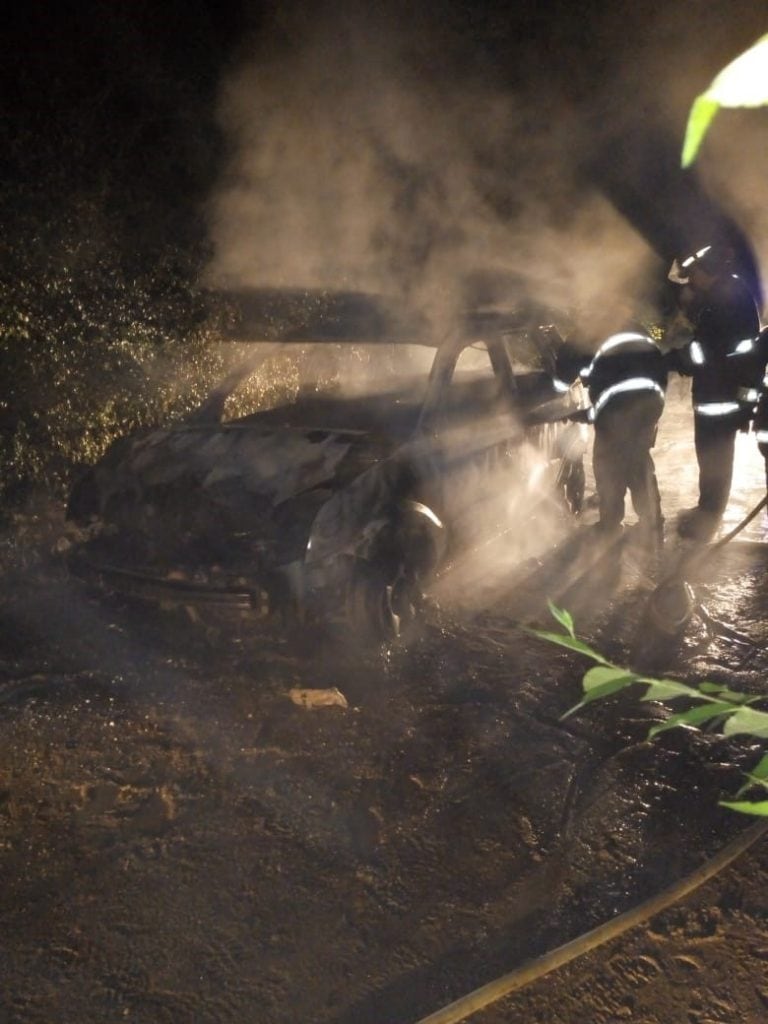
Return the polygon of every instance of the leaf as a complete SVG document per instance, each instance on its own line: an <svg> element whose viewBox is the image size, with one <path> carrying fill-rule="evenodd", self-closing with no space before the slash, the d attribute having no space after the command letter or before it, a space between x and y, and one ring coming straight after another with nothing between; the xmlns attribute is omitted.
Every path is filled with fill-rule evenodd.
<svg viewBox="0 0 768 1024"><path fill-rule="evenodd" d="M768 713L747 707L740 707L726 722L723 729L723 735L730 736L744 733L768 740Z"/></svg>
<svg viewBox="0 0 768 1024"><path fill-rule="evenodd" d="M750 770L749 777L757 781L768 780L768 754L764 754L758 764Z"/></svg>
<svg viewBox="0 0 768 1024"><path fill-rule="evenodd" d="M715 115L720 108L756 107L768 104L768 35L765 35L720 71L705 92L696 97L690 111L684 139L681 163L682 168L689 167L695 160L703 140Z"/></svg>
<svg viewBox="0 0 768 1024"><path fill-rule="evenodd" d="M586 644L576 638L563 634L555 633L523 627L526 632L552 643L556 644L585 655L589 657L593 660L603 665L610 665L611 663L601 655L596 652Z"/></svg>
<svg viewBox="0 0 768 1024"><path fill-rule="evenodd" d="M719 805L741 813L768 817L768 800L763 801L719 801Z"/></svg>
<svg viewBox="0 0 768 1024"><path fill-rule="evenodd" d="M718 102L709 98L706 94L701 94L695 100L690 111L685 133L680 166L684 169L690 167L695 160L705 136L713 119L721 106Z"/></svg>
<svg viewBox="0 0 768 1024"><path fill-rule="evenodd" d="M702 699L698 690L686 684L673 680L656 680L643 678L639 681L647 684L648 688L641 700L645 701L656 700L660 701L673 700L685 697L693 699Z"/></svg>
<svg viewBox="0 0 768 1024"><path fill-rule="evenodd" d="M745 776L747 780L738 790L735 795L737 798L742 796L746 792L750 790L754 787L759 787L764 789L768 789L768 779L762 779L754 777L747 772Z"/></svg>
<svg viewBox="0 0 768 1024"><path fill-rule="evenodd" d="M721 684L706 681L698 684L698 688L702 693L709 694L719 694L723 688Z"/></svg>
<svg viewBox="0 0 768 1024"><path fill-rule="evenodd" d="M590 668L585 674L582 681L584 691L587 692L612 680L620 680L625 687L637 682L639 677L635 674L626 669L615 666L601 666Z"/></svg>
<svg viewBox="0 0 768 1024"><path fill-rule="evenodd" d="M558 608L549 598L547 602L549 610L552 615L564 628L571 637L575 637L574 624L572 617L567 610Z"/></svg>
<svg viewBox="0 0 768 1024"><path fill-rule="evenodd" d="M593 702L608 696L626 687L627 683L625 678L613 678L589 690L585 695L580 702L560 716L561 721L568 717L585 706Z"/></svg>
<svg viewBox="0 0 768 1024"><path fill-rule="evenodd" d="M743 107L755 107L768 104L768 33L723 68L716 76L704 95L724 107L732 108Z"/></svg>
<svg viewBox="0 0 768 1024"><path fill-rule="evenodd" d="M723 715L734 713L736 709L724 702L708 702L682 712L673 714L664 722L654 726L649 730L648 739L652 738L662 732L677 727L697 728L706 722Z"/></svg>
<svg viewBox="0 0 768 1024"><path fill-rule="evenodd" d="M716 691L719 699L730 702L731 704L740 705L749 703L749 702L761 699L761 697L750 696L741 692L732 690L725 686L723 686ZM697 684L697 689L702 693L702 686Z"/></svg>

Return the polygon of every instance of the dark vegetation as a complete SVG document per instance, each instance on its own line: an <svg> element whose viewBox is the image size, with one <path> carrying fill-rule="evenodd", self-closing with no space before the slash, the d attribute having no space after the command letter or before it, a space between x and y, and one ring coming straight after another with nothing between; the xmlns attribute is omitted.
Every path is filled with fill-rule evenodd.
<svg viewBox="0 0 768 1024"><path fill-rule="evenodd" d="M79 464L93 460L113 438L129 428L190 409L220 369L210 342L221 315L197 283L208 257L203 206L219 167L222 145L214 124L215 87L220 67L231 41L232 17L203 5L130 5L63 4L43 7L32 3L6 29L3 95L15 97L0 120L0 143L5 165L0 192L0 497L5 508L41 490L60 491Z"/></svg>

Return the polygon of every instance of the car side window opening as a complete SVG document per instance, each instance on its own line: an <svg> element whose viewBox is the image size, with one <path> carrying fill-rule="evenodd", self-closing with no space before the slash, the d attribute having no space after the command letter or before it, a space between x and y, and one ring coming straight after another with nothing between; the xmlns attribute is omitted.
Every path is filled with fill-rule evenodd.
<svg viewBox="0 0 768 1024"><path fill-rule="evenodd" d="M507 331L501 336L510 360L513 370L516 375L545 371L549 369L546 363L545 355L534 336L527 330Z"/></svg>
<svg viewBox="0 0 768 1024"><path fill-rule="evenodd" d="M494 337L484 341L471 341L438 351L430 382L430 388L421 425L432 429L442 426L471 422L479 423L483 418L503 416L516 417L516 385L508 357L499 337Z"/></svg>
<svg viewBox="0 0 768 1024"><path fill-rule="evenodd" d="M453 372L444 397L443 409L452 416L472 418L496 410L499 406L502 390L502 382L496 371L487 346L484 342L476 342L463 348L457 357Z"/></svg>
<svg viewBox="0 0 768 1024"><path fill-rule="evenodd" d="M407 401L418 402L425 392L434 349L417 344L342 344L320 343L255 344L242 362L242 372L233 372L224 384L232 381L232 387L226 398L224 420L230 420L280 407L287 408L314 401L389 396L393 403Z"/></svg>

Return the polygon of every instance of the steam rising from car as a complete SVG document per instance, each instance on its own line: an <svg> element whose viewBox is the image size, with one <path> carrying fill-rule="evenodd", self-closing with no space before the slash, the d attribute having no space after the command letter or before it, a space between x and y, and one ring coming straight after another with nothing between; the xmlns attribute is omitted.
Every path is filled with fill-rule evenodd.
<svg viewBox="0 0 768 1024"><path fill-rule="evenodd" d="M405 12L394 1L373 8L339 2L311 6L282 4L277 22L248 44L222 84L218 116L229 150L227 169L209 206L214 257L207 273L211 282L228 286L328 288L383 293L426 314L436 339L454 329L457 315L470 305L495 307L530 300L561 308L612 312L642 294L656 259L648 245L603 196L585 184L582 168L598 148L626 164L633 160L631 127L645 116L644 103L673 136L681 135L690 101L728 53L729 35L743 32L745 45L756 34L749 18L762 17L759 3L745 5L743 26L715 33L716 12L702 10L692 21L684 4L649 17L639 8L608 8L585 19L584 29L594 34L587 51L606 72L598 83L588 64L558 68L556 60L512 52L500 62L498 44L515 12L496 15L505 25L476 27L479 39L486 31L489 61L470 59L449 4ZM760 153L768 123L763 111L729 115L718 124L700 160L706 182L749 229L758 252L768 236ZM379 366L373 361L360 373L359 389L375 393ZM571 22L548 28L556 42ZM516 73L518 55L529 61Z"/></svg>
<svg viewBox="0 0 768 1024"><path fill-rule="evenodd" d="M577 179L571 119L563 113L563 96L523 95L456 61L461 41L438 19L425 15L397 23L386 8L360 9L341 4L312 16L286 8L281 25L287 44L278 54L256 46L229 75L221 91L220 120L232 151L228 170L211 205L211 231L216 252L209 278L235 285L341 288L385 292L426 313L438 332L451 326L458 311L475 302L516 302L526 296L564 307L605 300L608 293L633 288L649 260L649 248L604 199ZM493 287L477 289L478 270Z"/></svg>
<svg viewBox="0 0 768 1024"><path fill-rule="evenodd" d="M482 5L471 19L461 5L437 2L421 9L392 0L381 5L282 3L273 23L265 23L221 84L220 122L231 156L209 208L214 253L209 278L238 285L318 287L382 291L426 312L439 330L451 321L457 309L476 300L472 278L480 270L507 282L490 301L526 296L560 307L610 305L613 295L641 296L658 260L628 222L589 183L583 172L596 153L611 166L630 167L639 160L633 128L649 117L673 138L681 137L691 100L719 66L764 29L764 9L760 0L741 5L738 20L704 7L692 18L687 4L659 11L603 5L587 13L558 11L558 19L537 18L525 5L502 11ZM768 237L761 158L768 121L764 111L729 113L714 129L700 163L716 197L746 226L758 251Z"/></svg>

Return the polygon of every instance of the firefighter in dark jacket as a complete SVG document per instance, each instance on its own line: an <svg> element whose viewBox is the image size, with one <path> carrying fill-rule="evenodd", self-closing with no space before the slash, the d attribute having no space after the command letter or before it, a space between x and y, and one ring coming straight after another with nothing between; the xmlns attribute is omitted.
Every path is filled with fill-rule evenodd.
<svg viewBox="0 0 768 1024"><path fill-rule="evenodd" d="M680 535L707 542L717 530L728 501L731 486L736 432L747 429L758 397L765 366L758 311L754 298L746 285L732 270L727 254L713 246L706 246L680 261L675 261L669 276L672 281L681 285L680 306L692 329L693 337L685 347L667 353L669 368L692 377L695 449L699 468L699 497L697 506L681 514L678 525Z"/></svg>
<svg viewBox="0 0 768 1024"><path fill-rule="evenodd" d="M655 443L659 418L664 408L667 377L665 360L659 348L642 328L621 331L609 337L600 345L590 363L578 372L587 389L591 404L583 417L594 424L593 466L599 506L598 532L610 537L618 533L624 518L626 491L630 492L632 504L638 517L640 538L647 550L658 555L663 539L663 521L659 491L651 451ZM562 359L572 365L572 358L565 348ZM562 373L574 377L565 366Z"/></svg>
<svg viewBox="0 0 768 1024"><path fill-rule="evenodd" d="M768 373L763 380L753 422L758 448L765 462L766 486L768 491ZM761 341L764 348L768 347L768 327L761 333Z"/></svg>

